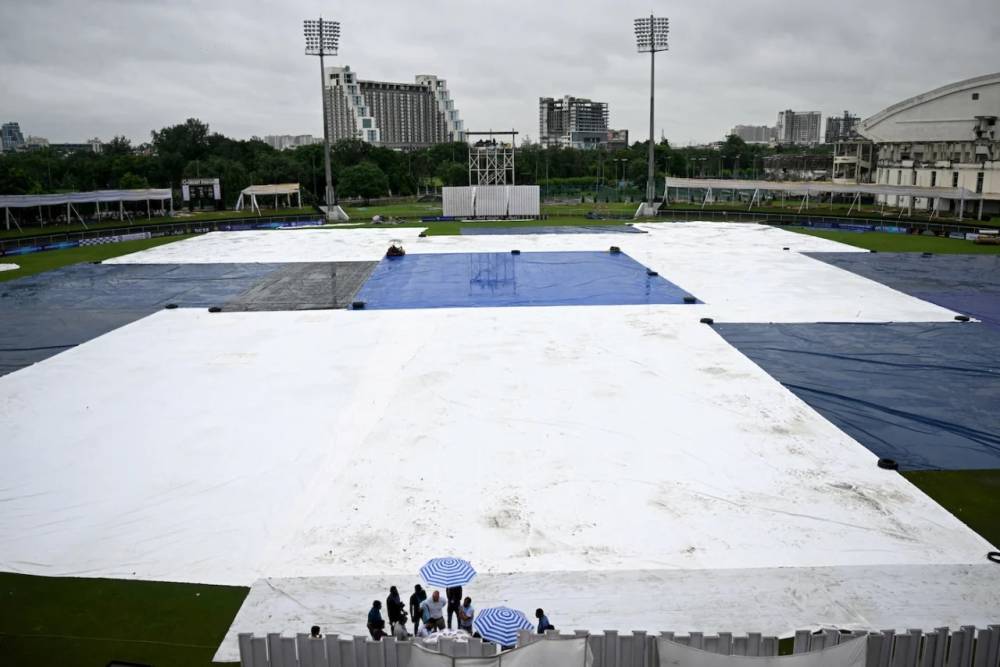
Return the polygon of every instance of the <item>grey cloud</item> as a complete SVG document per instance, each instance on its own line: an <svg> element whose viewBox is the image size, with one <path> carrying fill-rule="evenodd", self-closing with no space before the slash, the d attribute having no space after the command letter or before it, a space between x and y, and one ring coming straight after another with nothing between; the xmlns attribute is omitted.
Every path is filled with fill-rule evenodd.
<svg viewBox="0 0 1000 667"><path fill-rule="evenodd" d="M995 45L1000 23L994 0L891 0L826 3L767 0L660 2L596 0L427 1L372 0L334 5L304 0L280 2L220 0L210 3L187 0L7 0L0 5L0 120L19 120L25 132L65 141L122 134L143 142L151 130L197 115L218 131L237 137L275 133L321 133L316 59L302 54L301 20L321 13L344 23L341 55L332 62L351 65L363 79L408 80L420 72L445 77L468 128L510 128L537 137L537 97L569 94L609 101L612 125L630 129L634 139L645 137L648 120L648 58L634 52L631 19L652 11L672 18L671 51L657 57L657 130L676 143L717 139L735 123L773 123L779 108L811 108L830 115L847 108L867 116L904 97L960 79L996 70Z"/></svg>

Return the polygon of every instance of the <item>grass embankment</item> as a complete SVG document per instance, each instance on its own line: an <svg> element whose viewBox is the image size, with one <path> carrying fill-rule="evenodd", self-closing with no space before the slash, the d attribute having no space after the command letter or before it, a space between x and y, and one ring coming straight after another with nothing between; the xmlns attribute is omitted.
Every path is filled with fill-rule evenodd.
<svg viewBox="0 0 1000 667"><path fill-rule="evenodd" d="M820 237L857 247L884 252L928 252L944 254L1000 254L1000 245L984 245L961 239L953 239L946 237L940 237L879 232L853 232L802 227L781 227L781 229Z"/></svg>
<svg viewBox="0 0 1000 667"><path fill-rule="evenodd" d="M321 217L320 213L312 207L271 210L264 209L260 216L250 211L214 211L196 212L191 214L181 213L174 216L158 216L147 219L143 216L136 216L131 221L109 220L98 222L88 222L86 226L78 222L71 224L51 224L43 226L26 226L22 224L22 229L0 230L0 239L17 238L32 236L113 229L162 224L175 224L189 222L205 222L222 221L231 219L296 215L314 215Z"/></svg>
<svg viewBox="0 0 1000 667"><path fill-rule="evenodd" d="M90 667L107 664L112 660L168 667L208 666L226 631L248 592L247 588L155 582L45 577L0 573L0 665L60 665L64 667Z"/></svg>
<svg viewBox="0 0 1000 667"><path fill-rule="evenodd" d="M903 476L996 547L1000 547L1000 470L960 470L958 471L918 471L902 472Z"/></svg>
<svg viewBox="0 0 1000 667"><path fill-rule="evenodd" d="M0 282L27 276L77 263L100 261L114 257L139 251L192 237L197 235L178 235L101 245L89 246L60 250L45 251L21 255L12 255L0 257L0 263L13 263L19 265L19 269L0 272Z"/></svg>

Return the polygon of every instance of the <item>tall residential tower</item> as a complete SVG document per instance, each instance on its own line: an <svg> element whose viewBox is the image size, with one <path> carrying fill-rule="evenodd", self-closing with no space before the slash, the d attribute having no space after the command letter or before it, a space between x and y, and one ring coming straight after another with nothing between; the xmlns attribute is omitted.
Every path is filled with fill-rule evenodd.
<svg viewBox="0 0 1000 667"><path fill-rule="evenodd" d="M326 93L329 97L327 120L331 141L353 138L384 147L405 150L420 148L436 144L464 140L464 127L444 80L432 75L417 75L414 83L401 83L359 80L349 66L325 68Z"/></svg>
<svg viewBox="0 0 1000 667"><path fill-rule="evenodd" d="M806 111L802 112L789 110L779 112L776 129L776 140L778 144L795 145L817 145L820 141L821 114L817 111Z"/></svg>
<svg viewBox="0 0 1000 667"><path fill-rule="evenodd" d="M608 103L592 101L588 99L565 96L561 100L548 97L539 98L539 130L540 144L544 147L563 147L583 149L607 145L609 137L608 130Z"/></svg>

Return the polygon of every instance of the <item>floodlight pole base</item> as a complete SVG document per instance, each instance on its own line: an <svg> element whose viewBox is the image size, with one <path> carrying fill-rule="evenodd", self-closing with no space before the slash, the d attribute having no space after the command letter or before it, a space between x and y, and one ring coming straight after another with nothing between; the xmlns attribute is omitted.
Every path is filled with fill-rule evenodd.
<svg viewBox="0 0 1000 667"><path fill-rule="evenodd" d="M329 206L319 207L323 210L327 222L347 222L351 219L349 217L340 205L335 205L333 206Z"/></svg>
<svg viewBox="0 0 1000 667"><path fill-rule="evenodd" d="M648 203L650 202L642 202L639 206L633 218L652 217L656 217L661 204L658 202Z"/></svg>

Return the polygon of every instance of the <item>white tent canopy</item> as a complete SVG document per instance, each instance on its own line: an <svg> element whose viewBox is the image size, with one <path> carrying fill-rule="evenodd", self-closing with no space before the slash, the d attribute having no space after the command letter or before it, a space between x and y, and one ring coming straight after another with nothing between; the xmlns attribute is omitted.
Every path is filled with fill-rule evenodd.
<svg viewBox="0 0 1000 667"><path fill-rule="evenodd" d="M806 206L810 196L828 194L839 194L852 195L854 202L860 202L860 195L867 195L887 197L892 196L907 198L911 207L914 198L956 200L962 202L961 211L966 200L979 200L983 196L965 188L955 187L929 187L910 185L896 185L863 183L857 184L847 184L811 181L773 181L761 180L685 178L665 177L665 183L668 195L670 188L692 190L706 190L705 200L710 199L712 191L740 190L754 192L750 206L756 201L759 205L759 192L781 192L805 197Z"/></svg>
<svg viewBox="0 0 1000 667"><path fill-rule="evenodd" d="M297 199L297 206L301 208L301 192L299 183L283 183L285 184L253 185L242 190L236 203L235 210L240 211L248 203L251 210L255 210L259 215L260 209L257 199L258 196L275 196L275 207L277 207L280 196L285 195L290 207L293 194Z"/></svg>
<svg viewBox="0 0 1000 667"><path fill-rule="evenodd" d="M118 203L118 216L124 221L125 215L123 202L147 202L147 218L151 215L149 202L154 201L160 202L169 201L169 206L172 212L172 189L126 189L124 190L107 190L50 194L24 195L0 195L0 208L4 209L5 228L10 229L12 221L19 229L20 226L10 213L10 209L17 209L52 206L66 206L66 220L71 221L74 212L84 225L82 216L74 209L74 205L94 204L99 215L102 203Z"/></svg>
<svg viewBox="0 0 1000 667"><path fill-rule="evenodd" d="M147 201L160 201L172 199L171 189L131 189L129 190L104 190L98 191L32 195L0 195L0 208L25 208L41 206L50 206L70 204Z"/></svg>

